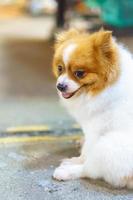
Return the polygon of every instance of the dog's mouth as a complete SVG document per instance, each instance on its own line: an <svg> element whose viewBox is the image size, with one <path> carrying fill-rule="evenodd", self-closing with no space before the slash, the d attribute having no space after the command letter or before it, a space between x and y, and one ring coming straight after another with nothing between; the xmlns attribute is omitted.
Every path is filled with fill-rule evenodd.
<svg viewBox="0 0 133 200"><path fill-rule="evenodd" d="M63 98L68 99L72 97L77 94L77 92L83 87L81 86L80 88L75 91L71 93L67 92L61 92L61 93L63 97Z"/></svg>
<svg viewBox="0 0 133 200"><path fill-rule="evenodd" d="M94 82L96 81L93 82L89 84L84 84L75 91L71 93L67 92L61 92L61 93L63 97L63 98L68 99L76 95L83 87L88 86L90 87L91 86L96 83Z"/></svg>
<svg viewBox="0 0 133 200"><path fill-rule="evenodd" d="M70 97L74 96L75 92L71 93L63 92L61 93L64 98L67 99L72 98Z"/></svg>

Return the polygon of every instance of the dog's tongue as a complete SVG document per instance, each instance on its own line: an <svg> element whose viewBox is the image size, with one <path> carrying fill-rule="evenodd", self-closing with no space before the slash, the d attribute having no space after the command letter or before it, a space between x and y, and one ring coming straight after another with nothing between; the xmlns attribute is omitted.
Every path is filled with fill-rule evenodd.
<svg viewBox="0 0 133 200"><path fill-rule="evenodd" d="M62 96L65 98L67 98L71 97L72 93L70 93L62 92Z"/></svg>

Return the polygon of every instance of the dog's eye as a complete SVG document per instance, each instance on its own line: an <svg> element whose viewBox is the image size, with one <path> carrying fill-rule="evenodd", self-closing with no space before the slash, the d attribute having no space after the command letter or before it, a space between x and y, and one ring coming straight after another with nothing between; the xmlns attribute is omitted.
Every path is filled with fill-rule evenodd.
<svg viewBox="0 0 133 200"><path fill-rule="evenodd" d="M63 70L63 67L60 65L58 65L58 73L61 74Z"/></svg>
<svg viewBox="0 0 133 200"><path fill-rule="evenodd" d="M85 75L85 71L83 70L78 70L74 72L75 77L79 78L79 79L84 77Z"/></svg>

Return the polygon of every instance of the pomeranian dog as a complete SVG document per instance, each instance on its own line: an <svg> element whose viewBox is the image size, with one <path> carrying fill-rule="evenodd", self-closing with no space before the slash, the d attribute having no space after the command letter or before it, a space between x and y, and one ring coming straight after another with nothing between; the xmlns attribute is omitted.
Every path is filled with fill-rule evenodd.
<svg viewBox="0 0 133 200"><path fill-rule="evenodd" d="M54 73L57 78L57 88L60 99L63 104L80 125L83 131L85 139L82 149L80 157L63 160L63 161L59 167L55 169L53 177L58 180L67 180L88 177L94 179L102 179L115 187L121 187L133 188L133 58L129 51L124 48L121 44L118 44L112 36L112 32L110 31L101 30L92 34L82 33L71 28L70 30L57 35L55 47L55 52L53 62L53 69Z"/></svg>

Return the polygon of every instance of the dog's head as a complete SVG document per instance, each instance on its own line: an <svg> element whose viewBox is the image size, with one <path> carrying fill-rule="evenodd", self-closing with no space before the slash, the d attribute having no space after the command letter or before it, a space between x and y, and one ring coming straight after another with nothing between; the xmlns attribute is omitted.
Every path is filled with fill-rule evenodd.
<svg viewBox="0 0 133 200"><path fill-rule="evenodd" d="M104 31L102 30L92 34L81 33L76 30L71 30L58 34L57 37L55 47L55 51L53 63L53 69L54 73L57 78L57 88L62 96L66 99L78 96L83 91L92 95L96 95L103 90L108 86L113 84L117 79L119 75L118 56L117 50L117 46L113 39L112 40L112 35L111 31Z"/></svg>

